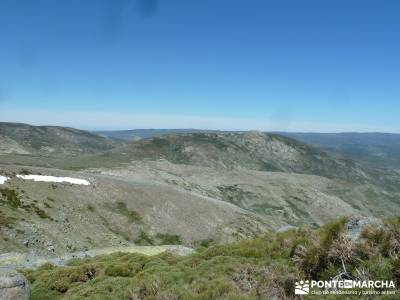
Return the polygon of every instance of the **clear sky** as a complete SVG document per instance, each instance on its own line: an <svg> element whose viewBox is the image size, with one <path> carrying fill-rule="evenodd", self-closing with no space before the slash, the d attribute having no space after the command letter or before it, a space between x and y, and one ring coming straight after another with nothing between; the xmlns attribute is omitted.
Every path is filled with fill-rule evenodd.
<svg viewBox="0 0 400 300"><path fill-rule="evenodd" d="M286 0L66 0L0 0L0 120L45 124L65 125L89 129L177 128L188 127L222 129L288 130L293 131L377 131L400 132L400 1L338 0L326 1Z"/></svg>

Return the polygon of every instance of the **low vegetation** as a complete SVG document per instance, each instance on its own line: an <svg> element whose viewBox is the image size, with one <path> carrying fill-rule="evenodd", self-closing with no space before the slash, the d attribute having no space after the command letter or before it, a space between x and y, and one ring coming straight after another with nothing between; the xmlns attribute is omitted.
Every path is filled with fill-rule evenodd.
<svg viewBox="0 0 400 300"><path fill-rule="evenodd" d="M244 202L245 201L247 197L251 197L253 196L251 192L247 192L242 190L236 183L235 185L225 186L224 185L215 187L220 191L223 200L231 203L236 205L240 207L244 207L243 201Z"/></svg>
<svg viewBox="0 0 400 300"><path fill-rule="evenodd" d="M139 234L138 238L133 242L138 245L147 246L154 245L155 243L154 239L150 234L145 231L142 230Z"/></svg>
<svg viewBox="0 0 400 300"><path fill-rule="evenodd" d="M0 230L4 227L11 228L11 226L15 223L16 219L12 217L6 216L1 210L0 212Z"/></svg>
<svg viewBox="0 0 400 300"><path fill-rule="evenodd" d="M35 270L27 270L23 271L32 284L32 300L59 299L64 297L70 299L241 299L294 299L294 284L297 279L315 279L322 280L335 278L369 280L395 280L398 287L400 283L400 218L387 221L383 226L366 227L358 239L354 241L346 235L344 218L316 230L306 229L295 229L280 233L266 235L258 238L245 240L226 245L200 246L195 254L183 258L167 252L153 257L136 254L118 253L80 260L76 259L69 262L67 266L61 267L45 265Z"/></svg>
<svg viewBox="0 0 400 300"><path fill-rule="evenodd" d="M14 209L21 207L21 199L17 192L13 189L5 188L0 188L0 192L1 196L0 203L1 203L10 207Z"/></svg>

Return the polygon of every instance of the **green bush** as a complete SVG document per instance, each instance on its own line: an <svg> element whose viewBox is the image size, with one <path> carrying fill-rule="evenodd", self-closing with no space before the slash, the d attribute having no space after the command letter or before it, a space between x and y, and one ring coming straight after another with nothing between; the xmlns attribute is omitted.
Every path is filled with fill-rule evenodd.
<svg viewBox="0 0 400 300"><path fill-rule="evenodd" d="M55 294L52 292L61 293L66 293L68 289L75 285L80 283L84 283L95 278L97 270L93 266L89 265L85 265L74 267L54 267L48 264L47 264L34 271L22 271L30 281L32 283L37 286L39 290L45 290L50 293ZM47 296L40 292L41 297L36 299L46 299ZM43 294L44 298L41 298Z"/></svg>

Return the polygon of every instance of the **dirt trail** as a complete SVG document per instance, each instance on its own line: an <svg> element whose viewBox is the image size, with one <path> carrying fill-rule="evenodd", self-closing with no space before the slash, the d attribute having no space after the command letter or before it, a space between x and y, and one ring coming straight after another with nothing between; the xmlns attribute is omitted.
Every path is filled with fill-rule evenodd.
<svg viewBox="0 0 400 300"><path fill-rule="evenodd" d="M151 256L153 255L157 255L166 251L169 251L176 254L184 256L194 252L194 249L180 245L145 246L141 246L129 245L131 246L113 247L68 253L58 257L51 257L41 256L33 252L29 253L23 253L13 252L0 254L0 272L12 270L20 268L35 268L46 263L50 263L56 265L63 265L68 261L74 258L85 258L114 253L118 252L143 254Z"/></svg>

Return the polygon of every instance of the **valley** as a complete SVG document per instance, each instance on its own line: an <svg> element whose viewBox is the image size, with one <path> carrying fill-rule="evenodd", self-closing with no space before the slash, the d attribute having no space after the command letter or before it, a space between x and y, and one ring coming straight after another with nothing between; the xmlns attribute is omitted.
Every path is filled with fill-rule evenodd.
<svg viewBox="0 0 400 300"><path fill-rule="evenodd" d="M400 175L397 169L378 168L344 157L333 155L318 148L280 135L255 132L205 132L170 134L124 142L69 128L37 128L33 126L2 123L0 127L2 136L0 163L0 265L6 269L37 267L44 263L61 264L68 263L68 259L107 255L117 252L152 253L152 255L182 247L182 253L190 253L199 248L234 243L265 235L305 228L315 230L338 218L356 216L373 222L398 216L400 211Z"/></svg>
<svg viewBox="0 0 400 300"><path fill-rule="evenodd" d="M0 154L1 176L11 178L2 183L2 251L33 250L44 252L51 249L48 254L133 243L142 234L153 236L160 234L178 235L187 246L208 239L224 242L257 235L265 231L306 225L317 227L339 216L358 214L380 218L389 217L400 211L400 174L394 170L372 168L345 158L337 158L312 146L278 135L253 132L236 133L208 132L183 133L153 137L132 142L117 143L90 133L68 128L44 127L2 123L0 131L14 147ZM47 176L72 177L85 182L86 186L64 183L21 180L21 176L36 176Z"/></svg>

